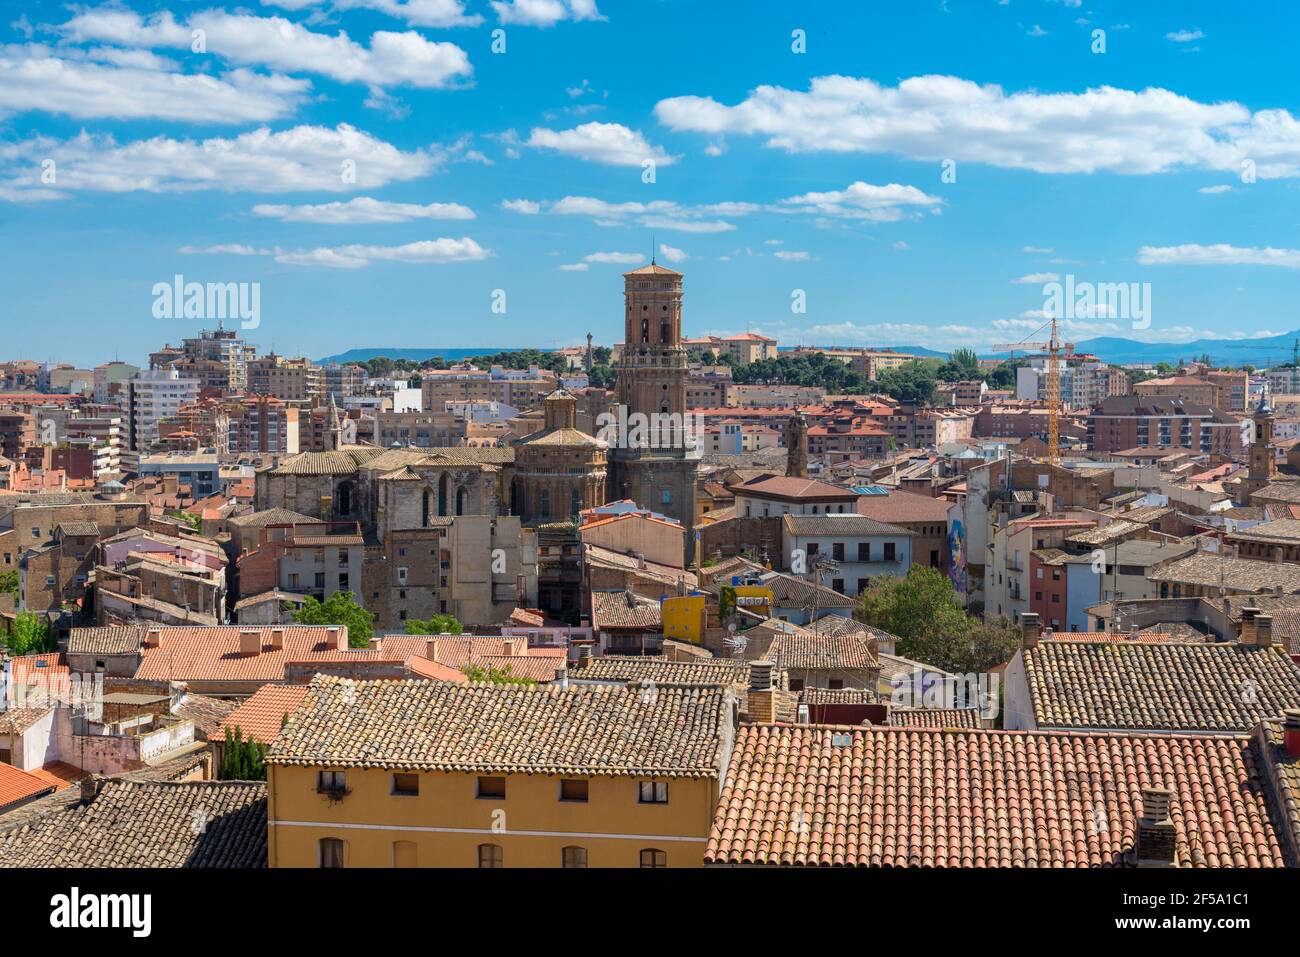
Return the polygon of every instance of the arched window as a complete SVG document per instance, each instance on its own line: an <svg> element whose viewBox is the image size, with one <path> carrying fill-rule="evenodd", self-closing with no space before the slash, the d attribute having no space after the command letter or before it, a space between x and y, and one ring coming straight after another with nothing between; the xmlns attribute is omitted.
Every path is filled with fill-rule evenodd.
<svg viewBox="0 0 1300 957"><path fill-rule="evenodd" d="M410 841L395 841L393 845L393 867L398 868L414 868L418 866L417 845Z"/></svg>
<svg viewBox="0 0 1300 957"><path fill-rule="evenodd" d="M462 486L457 489L456 498L456 515L464 515L468 501L468 491Z"/></svg>
<svg viewBox="0 0 1300 957"><path fill-rule="evenodd" d="M640 868L667 868L667 862L666 853L662 850L650 848L651 849L643 849L639 852Z"/></svg>
<svg viewBox="0 0 1300 957"><path fill-rule="evenodd" d="M643 319L641 325L642 342L648 344L649 342L649 324L648 319Z"/></svg>
<svg viewBox="0 0 1300 957"><path fill-rule="evenodd" d="M319 842L319 862L321 868L343 868L345 864L345 842L336 838L322 838Z"/></svg>
<svg viewBox="0 0 1300 957"><path fill-rule="evenodd" d="M550 494L548 489L544 488L540 490L540 498L539 517L547 520L550 516Z"/></svg>
<svg viewBox="0 0 1300 957"><path fill-rule="evenodd" d="M448 514L448 480L447 476L444 472L439 478L438 487L438 504L437 515L445 518Z"/></svg>
<svg viewBox="0 0 1300 957"><path fill-rule="evenodd" d="M429 526L430 512L430 495L429 490L425 489L422 495L422 513L421 524L423 528Z"/></svg>
<svg viewBox="0 0 1300 957"><path fill-rule="evenodd" d="M482 869L489 868L503 868L503 851L499 845L491 844L480 844L478 848L478 867Z"/></svg>
<svg viewBox="0 0 1300 957"><path fill-rule="evenodd" d="M580 490L576 488L571 492L571 514L575 517L579 514L582 508L582 498Z"/></svg>
<svg viewBox="0 0 1300 957"><path fill-rule="evenodd" d="M661 343L670 343L671 339L671 324L666 320L661 323Z"/></svg>
<svg viewBox="0 0 1300 957"><path fill-rule="evenodd" d="M587 861L587 851L585 848L576 846L567 846L562 849L562 868L585 868L588 866Z"/></svg>
<svg viewBox="0 0 1300 957"><path fill-rule="evenodd" d="M346 481L339 484L337 488L336 505L336 514L343 516L350 515L352 511L353 485L350 481Z"/></svg>

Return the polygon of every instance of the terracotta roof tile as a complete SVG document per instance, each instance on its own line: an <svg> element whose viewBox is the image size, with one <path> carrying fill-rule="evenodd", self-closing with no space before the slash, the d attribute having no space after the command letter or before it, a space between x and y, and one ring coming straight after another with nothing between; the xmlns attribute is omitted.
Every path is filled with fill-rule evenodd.
<svg viewBox="0 0 1300 957"><path fill-rule="evenodd" d="M43 777L5 763L0 763L0 813L9 808L40 796L57 790L55 783Z"/></svg>
<svg viewBox="0 0 1300 957"><path fill-rule="evenodd" d="M862 728L792 725L741 725L705 854L706 863L824 865L891 867L1062 867L1123 866L1131 862L1143 787L1169 788L1178 862L1203 866L1284 866L1285 858L1255 755L1247 737L1004 732L960 729Z"/></svg>
<svg viewBox="0 0 1300 957"><path fill-rule="evenodd" d="M223 740L228 727L232 734L236 728L242 729L242 737L268 744L274 741L281 729L283 721L301 704L307 693L307 685L278 685L266 684L227 714L214 731L212 740Z"/></svg>
<svg viewBox="0 0 1300 957"><path fill-rule="evenodd" d="M1285 708L1300 705L1300 670L1280 649L1245 646L1234 643L1113 643L1050 641L1022 653L1029 696L1038 728L1109 729L1197 732L1245 732L1262 718L1280 715Z"/></svg>
<svg viewBox="0 0 1300 957"><path fill-rule="evenodd" d="M370 767L421 770L717 777L723 725L730 720L729 696L722 688L664 687L649 702L635 690L613 685L570 686L460 685L434 681L354 681L318 674L301 706L292 716L266 758L269 764L338 767Z"/></svg>
<svg viewBox="0 0 1300 957"><path fill-rule="evenodd" d="M98 795L87 805L76 804L59 813L48 814L0 835L0 867L83 867L123 868L192 867L243 868L266 867L267 856L266 786L260 782L139 782L111 779L103 782Z"/></svg>

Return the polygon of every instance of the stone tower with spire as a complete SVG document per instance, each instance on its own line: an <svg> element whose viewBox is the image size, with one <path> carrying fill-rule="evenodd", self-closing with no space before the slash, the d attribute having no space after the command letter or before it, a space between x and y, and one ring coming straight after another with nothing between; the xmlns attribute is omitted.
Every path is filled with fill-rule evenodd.
<svg viewBox="0 0 1300 957"><path fill-rule="evenodd" d="M1238 481L1235 499L1238 505L1248 506L1252 494L1274 481L1277 475L1276 450L1274 443L1274 416L1266 387L1254 411L1253 417L1255 436L1249 450L1247 476Z"/></svg>
<svg viewBox="0 0 1300 957"><path fill-rule="evenodd" d="M325 451L336 451L341 447L343 431L337 407L334 400L333 392L330 392L328 400L324 441Z"/></svg>
<svg viewBox="0 0 1300 957"><path fill-rule="evenodd" d="M787 421L786 432L787 460L786 476L808 479L808 427L805 417L796 411Z"/></svg>
<svg viewBox="0 0 1300 957"><path fill-rule="evenodd" d="M685 560L688 565L694 553L695 486L701 455L687 424L687 399L688 363L681 336L683 274L659 265L653 259L650 265L625 273L625 338L618 369L617 397L629 427L611 443L610 458L612 480L609 497L632 499L642 506L680 521L685 530Z"/></svg>

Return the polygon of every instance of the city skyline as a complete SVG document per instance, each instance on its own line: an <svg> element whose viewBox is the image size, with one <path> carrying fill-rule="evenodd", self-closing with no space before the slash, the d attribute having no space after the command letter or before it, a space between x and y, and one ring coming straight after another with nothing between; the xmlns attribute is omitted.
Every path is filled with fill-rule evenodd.
<svg viewBox="0 0 1300 957"><path fill-rule="evenodd" d="M1278 11L1279 30L1261 38L1206 3L1133 16L1100 4L1037 2L902 5L869 14L828 4L791 11L769 4L741 21L683 3L569 2L494 3L285 0L246 8L142 2L66 8L37 2L3 24L0 169L7 318L15 352L43 361L138 361L154 347L215 326L215 317L156 319L151 289L174 280L258 285L261 321L243 333L263 351L319 357L358 347L499 348L618 341L618 275L655 257L687 273L685 335L761 332L784 342L987 348L1032 336L1044 320L1047 283L1150 284L1153 306L1138 318L1106 305L1068 317L1064 333L1076 341L1104 334L1158 342L1261 336L1295 329L1288 293L1299 262L1288 212L1300 166L1298 109L1279 65L1289 11Z"/></svg>

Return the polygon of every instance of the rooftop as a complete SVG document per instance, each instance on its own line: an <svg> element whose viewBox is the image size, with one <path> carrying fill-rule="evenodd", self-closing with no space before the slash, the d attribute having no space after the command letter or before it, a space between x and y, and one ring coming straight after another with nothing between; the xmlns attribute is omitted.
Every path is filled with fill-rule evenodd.
<svg viewBox="0 0 1300 957"><path fill-rule="evenodd" d="M1123 866L1131 864L1143 787L1162 787L1171 790L1176 861L1193 866L1286 866L1283 846L1249 739L1242 737L1036 733L951 728L943 729L742 724L705 852L705 863L896 867L1030 867Z"/></svg>
<svg viewBox="0 0 1300 957"><path fill-rule="evenodd" d="M553 686L459 685L434 681L354 681L321 675L313 679L303 704L290 718L267 758L268 764L475 773L559 773L717 778L723 723L732 720L728 695L720 688L665 686L649 697L618 685Z"/></svg>

